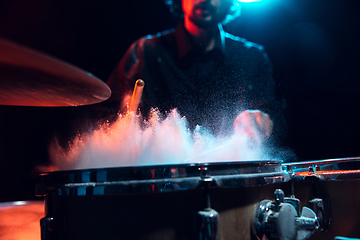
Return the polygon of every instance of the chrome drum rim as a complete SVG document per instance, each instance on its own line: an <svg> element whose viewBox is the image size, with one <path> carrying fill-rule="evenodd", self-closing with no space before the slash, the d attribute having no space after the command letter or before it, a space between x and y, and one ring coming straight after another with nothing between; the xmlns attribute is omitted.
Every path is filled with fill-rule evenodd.
<svg viewBox="0 0 360 240"><path fill-rule="evenodd" d="M289 174L282 170L282 161L278 160L249 160L247 161L239 161L208 163L179 164L175 165L160 165L91 169L87 169L64 171L60 171L44 173L40 175L41 181L36 188L38 196L52 195L65 196L79 196L102 195L127 194L140 193L159 192L180 191L194 189L203 187L205 182L211 187L231 188L232 187L253 187L277 183L287 182L289 179Z"/></svg>
<svg viewBox="0 0 360 240"><path fill-rule="evenodd" d="M313 177L317 178L321 180L333 181L360 180L360 157L350 157L348 158L326 159L320 160L297 162L283 164L283 168L284 172L288 173L291 179L298 180L303 180L309 177Z"/></svg>

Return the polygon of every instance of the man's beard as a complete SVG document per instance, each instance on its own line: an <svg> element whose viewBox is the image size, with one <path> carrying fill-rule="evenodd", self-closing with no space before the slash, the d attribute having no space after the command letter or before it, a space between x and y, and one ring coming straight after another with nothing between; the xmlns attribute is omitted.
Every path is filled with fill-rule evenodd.
<svg viewBox="0 0 360 240"><path fill-rule="evenodd" d="M193 14L189 16L189 18L193 23L199 27L204 29L211 28L217 26L217 24L221 22L225 19L226 15L225 13L221 15L219 15L218 11L217 13L218 9L212 5L210 4L212 3L205 1L207 2L203 2L196 5L193 10ZM210 17L210 19L206 19L209 17L205 16L198 16L200 15L195 12L199 9L210 12L208 13Z"/></svg>
<svg viewBox="0 0 360 240"><path fill-rule="evenodd" d="M203 29L207 29L216 27L218 24L218 23L222 22L225 18L225 16L219 17L215 16L210 19L209 20L200 18L196 16L190 16L189 18L194 24Z"/></svg>

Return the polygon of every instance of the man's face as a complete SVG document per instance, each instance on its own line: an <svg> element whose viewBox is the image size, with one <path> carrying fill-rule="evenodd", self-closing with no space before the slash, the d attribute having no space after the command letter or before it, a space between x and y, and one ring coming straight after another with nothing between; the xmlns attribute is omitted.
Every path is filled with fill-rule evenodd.
<svg viewBox="0 0 360 240"><path fill-rule="evenodd" d="M184 17L190 19L194 23L200 27L207 27L215 25L220 22L224 20L227 14L233 0L182 0L182 8L184 13Z"/></svg>

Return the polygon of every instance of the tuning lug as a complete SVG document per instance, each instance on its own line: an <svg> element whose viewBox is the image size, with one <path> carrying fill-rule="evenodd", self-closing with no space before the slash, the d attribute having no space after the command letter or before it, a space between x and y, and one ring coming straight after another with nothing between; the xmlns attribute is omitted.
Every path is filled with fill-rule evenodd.
<svg viewBox="0 0 360 240"><path fill-rule="evenodd" d="M304 206L300 216L299 211L299 205L300 201L294 197L289 198L285 198L282 189L277 189L274 194L275 196L275 201L265 200L261 201L256 207L252 219L252 228L253 232L259 240L261 239L276 240L304 240L310 237L319 226L319 223L315 212Z"/></svg>

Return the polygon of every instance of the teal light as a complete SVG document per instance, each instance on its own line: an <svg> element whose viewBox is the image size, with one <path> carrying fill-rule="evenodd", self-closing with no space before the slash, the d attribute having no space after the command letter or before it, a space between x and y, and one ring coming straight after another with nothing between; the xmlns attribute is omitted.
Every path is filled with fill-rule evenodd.
<svg viewBox="0 0 360 240"><path fill-rule="evenodd" d="M263 1L261 0L237 0L240 2L245 3L256 2Z"/></svg>

